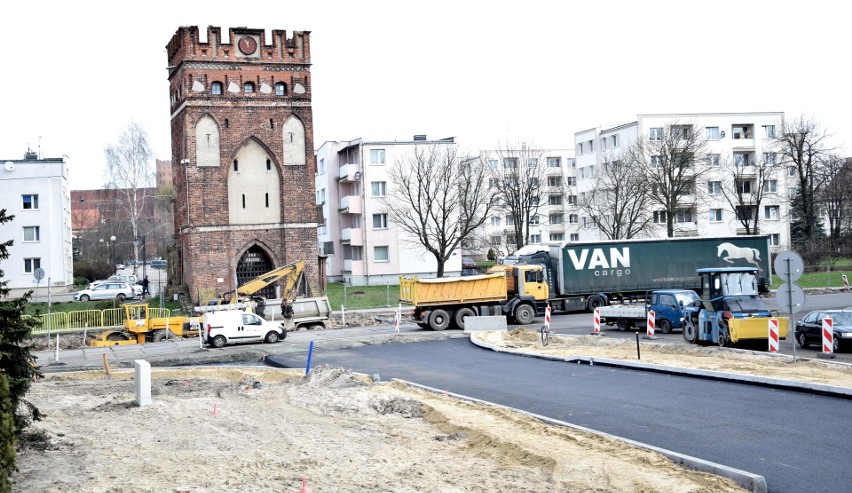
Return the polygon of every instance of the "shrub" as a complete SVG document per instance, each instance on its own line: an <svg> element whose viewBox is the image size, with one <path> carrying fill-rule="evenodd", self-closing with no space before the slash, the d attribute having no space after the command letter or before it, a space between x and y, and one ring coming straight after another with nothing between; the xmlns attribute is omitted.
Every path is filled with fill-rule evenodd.
<svg viewBox="0 0 852 493"><path fill-rule="evenodd" d="M99 261L101 262L75 261L74 264L74 270L75 284L77 284L77 278L84 278L87 280L82 284L86 284L95 280L107 278L115 272L111 267L108 262Z"/></svg>
<svg viewBox="0 0 852 493"><path fill-rule="evenodd" d="M10 477L15 468L16 457L15 450L15 438L14 413L12 407L9 385L8 380L4 374L0 372L0 493L5 493L11 491L10 481Z"/></svg>
<svg viewBox="0 0 852 493"><path fill-rule="evenodd" d="M496 261L497 257L493 249L491 248L490 247L487 253L487 259L491 261Z"/></svg>

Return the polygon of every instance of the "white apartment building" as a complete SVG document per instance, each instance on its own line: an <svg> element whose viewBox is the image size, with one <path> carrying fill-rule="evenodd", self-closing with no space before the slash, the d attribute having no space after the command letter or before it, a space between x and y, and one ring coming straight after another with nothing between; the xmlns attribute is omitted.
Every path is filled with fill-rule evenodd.
<svg viewBox="0 0 852 493"><path fill-rule="evenodd" d="M0 209L5 209L7 215L14 216L13 220L2 225L2 241L13 240L13 245L8 248L9 257L0 263L11 297L17 297L32 289L37 296L47 296L48 280L53 294L70 292L73 288L72 236L70 194L67 165L64 158L39 158L36 152L28 151L21 160L2 160L3 168L0 172ZM35 278L38 268L45 274L39 282Z"/></svg>
<svg viewBox="0 0 852 493"><path fill-rule="evenodd" d="M738 214L749 214L758 219L759 234L768 234L773 252L790 247L789 219L790 215L790 198L796 194L795 173L782 163L774 138L775 132L780 130L784 117L784 112L755 113L639 114L635 122L607 128L599 127L575 133L577 184L579 199L582 204L596 184L596 177L610 161L618 159L619 152L635 143L640 136L652 140L658 139L664 129L673 125L705 134L707 145L700 175L696 180L694 196L685 198L682 211L676 217L676 236L731 236L745 234L745 229L738 218ZM578 240L583 241L597 241L605 238L586 214L581 213ZM732 186L733 167L738 168L737 183L746 204L732 206L722 193L722 186ZM654 226L642 236L666 237L665 215L660 211L648 210ZM777 163L767 175L761 177L758 171L757 163ZM762 187L763 196L759 208L747 202L758 189ZM655 156L648 156L652 166Z"/></svg>
<svg viewBox="0 0 852 493"><path fill-rule="evenodd" d="M316 205L321 209L324 222L318 229L320 254L326 256L326 273L328 281L359 285L396 285L400 276L435 277L438 264L433 255L389 221L385 201L392 194L389 168L411 155L415 147L421 145L441 145L456 146L454 139L428 140L425 135L416 135L412 141L365 141L361 140L325 142L316 152L317 171L316 178ZM450 260L445 263L445 275L458 275L461 271L461 252L454 252Z"/></svg>
<svg viewBox="0 0 852 493"><path fill-rule="evenodd" d="M577 206L577 186L574 155L574 149L544 149L522 148L503 150L484 150L479 153L491 170L496 171L495 175L512 175L516 166L528 166L537 170L529 172L517 172L515 176L525 176L539 181L541 194L538 211L530 218L529 243L578 241L580 212ZM497 205L492 211L476 241L472 244L468 243L465 254L484 257L490 247L498 257L512 254L515 249L514 219L506 207Z"/></svg>

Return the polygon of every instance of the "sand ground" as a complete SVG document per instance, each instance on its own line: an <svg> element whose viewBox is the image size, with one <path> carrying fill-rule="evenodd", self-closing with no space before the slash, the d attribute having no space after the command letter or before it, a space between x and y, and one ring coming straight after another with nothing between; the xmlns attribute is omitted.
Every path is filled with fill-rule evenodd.
<svg viewBox="0 0 852 493"><path fill-rule="evenodd" d="M89 372L54 374L34 384L27 398L48 416L33 427L45 440L20 449L14 491L119 493L142 492L257 492L261 491L350 492L538 492L542 491L623 492L742 492L732 481L674 465L661 455L581 431L553 426L524 415L421 391L393 382L371 382L367 377L336 368L318 367L305 377L302 371L261 368L208 367L187 369L153 369L152 405L140 407L135 401L133 371ZM793 364L782 359L706 348L662 346L643 350L642 362L742 372L852 386L851 368L812 361ZM635 346L600 337L553 338L548 348L542 348L536 332L518 329L508 332L485 332L474 335L492 344L518 350L619 359L635 358Z"/></svg>

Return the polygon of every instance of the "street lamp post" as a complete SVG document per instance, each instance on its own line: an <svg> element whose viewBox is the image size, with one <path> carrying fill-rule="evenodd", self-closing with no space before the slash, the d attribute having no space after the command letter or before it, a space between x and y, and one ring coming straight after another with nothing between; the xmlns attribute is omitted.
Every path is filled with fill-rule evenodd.
<svg viewBox="0 0 852 493"><path fill-rule="evenodd" d="M118 274L116 265L115 248L115 244L116 238L114 235L110 237L110 241L112 246L112 269L114 272L114 274Z"/></svg>

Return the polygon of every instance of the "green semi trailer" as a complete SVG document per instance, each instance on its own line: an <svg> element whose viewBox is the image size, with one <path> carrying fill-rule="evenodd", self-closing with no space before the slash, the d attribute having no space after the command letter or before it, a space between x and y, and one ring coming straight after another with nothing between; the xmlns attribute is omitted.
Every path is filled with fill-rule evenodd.
<svg viewBox="0 0 852 493"><path fill-rule="evenodd" d="M542 265L551 295L548 301L554 311L568 311L593 310L614 301L644 300L649 291L661 289L688 289L700 292L700 280L696 273L698 268L754 266L759 270L759 287L766 293L771 277L771 267L768 235L709 238L680 238L600 241L554 245L528 245L515 254L517 263Z"/></svg>

